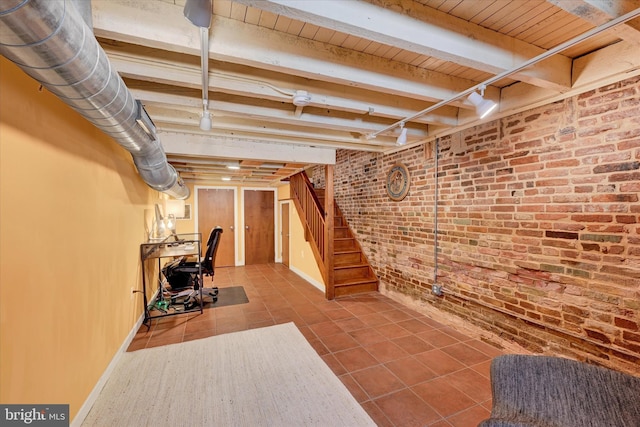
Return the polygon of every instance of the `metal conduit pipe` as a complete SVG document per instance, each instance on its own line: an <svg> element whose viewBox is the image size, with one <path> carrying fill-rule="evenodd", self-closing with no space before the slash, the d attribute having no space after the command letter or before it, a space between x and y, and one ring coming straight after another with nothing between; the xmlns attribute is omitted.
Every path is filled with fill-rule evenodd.
<svg viewBox="0 0 640 427"><path fill-rule="evenodd" d="M435 140L434 151L435 149L434 178L434 269L432 291L435 295L440 296L442 295L442 288L438 281L438 253L439 249L438 242L438 219L439 197L439 190L438 192L439 184L438 180L439 168L439 136Z"/></svg>
<svg viewBox="0 0 640 427"><path fill-rule="evenodd" d="M3 0L0 9L0 54L16 64L24 71L131 153L138 172L144 181L151 187L178 199L189 198L189 190L173 167L167 162L166 155L154 131L148 133L136 121L140 107L117 72L113 70L105 52L98 43L91 30L71 0Z"/></svg>

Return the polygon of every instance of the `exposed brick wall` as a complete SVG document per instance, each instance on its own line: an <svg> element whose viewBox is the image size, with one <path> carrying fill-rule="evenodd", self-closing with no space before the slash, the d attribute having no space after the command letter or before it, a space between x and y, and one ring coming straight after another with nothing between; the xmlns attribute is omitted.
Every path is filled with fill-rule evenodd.
<svg viewBox="0 0 640 427"><path fill-rule="evenodd" d="M438 283L443 286L444 296L438 298L430 293L434 277L434 160L429 145L410 148L391 155L339 150L334 181L336 200L359 239L384 288L428 302L539 353L562 355L640 374L640 78L633 78L559 102L488 123L441 139L438 174ZM396 161L406 164L411 173L410 192L402 202L392 202L385 193L385 174ZM325 172L315 170L311 179L321 187Z"/></svg>

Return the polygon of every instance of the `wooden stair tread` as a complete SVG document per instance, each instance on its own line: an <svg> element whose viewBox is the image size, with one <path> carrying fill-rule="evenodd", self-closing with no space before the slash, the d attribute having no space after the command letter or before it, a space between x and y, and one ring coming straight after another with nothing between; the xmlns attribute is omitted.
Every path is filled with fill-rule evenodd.
<svg viewBox="0 0 640 427"><path fill-rule="evenodd" d="M348 286L360 284L377 283L378 279L374 277L369 277L365 278L354 278L346 279L339 281L337 281L333 284L336 286Z"/></svg>
<svg viewBox="0 0 640 427"><path fill-rule="evenodd" d="M334 247L332 256L335 257L333 266L334 278L334 297L358 294L365 292L373 292L378 291L379 280L376 275L359 245L358 240L350 228L341 210L334 199L333 221L331 225L334 229L333 243ZM315 200L320 203L321 209L324 210L325 194L325 188L316 188L311 188L315 194Z"/></svg>
<svg viewBox="0 0 640 427"><path fill-rule="evenodd" d="M339 269L358 268L366 267L370 266L366 263L352 263L350 264L338 265L334 267L335 270Z"/></svg>

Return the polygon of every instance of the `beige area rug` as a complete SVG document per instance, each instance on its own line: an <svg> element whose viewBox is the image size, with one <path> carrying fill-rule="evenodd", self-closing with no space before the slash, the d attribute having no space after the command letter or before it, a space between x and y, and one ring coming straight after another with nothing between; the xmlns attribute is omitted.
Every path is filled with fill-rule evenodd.
<svg viewBox="0 0 640 427"><path fill-rule="evenodd" d="M375 426L374 422L351 395L344 385L317 354L292 322L274 326L126 353L122 357L83 423L84 426L221 426L267 426L271 427L306 426Z"/></svg>

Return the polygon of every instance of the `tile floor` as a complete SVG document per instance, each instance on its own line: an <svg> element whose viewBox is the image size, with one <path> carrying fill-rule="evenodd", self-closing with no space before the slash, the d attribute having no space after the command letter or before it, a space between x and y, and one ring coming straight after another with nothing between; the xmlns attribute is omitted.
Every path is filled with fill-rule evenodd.
<svg viewBox="0 0 640 427"><path fill-rule="evenodd" d="M327 301L322 292L280 264L264 265L216 269L215 286L243 286L249 299L247 304L205 309L203 314L188 314L153 320L149 329L143 325L130 345L129 351L293 321L315 349L379 426L446 426L467 427L474 426L489 416L491 405L489 367L491 359L500 354L499 350L477 339L463 335L378 293L370 293Z"/></svg>

